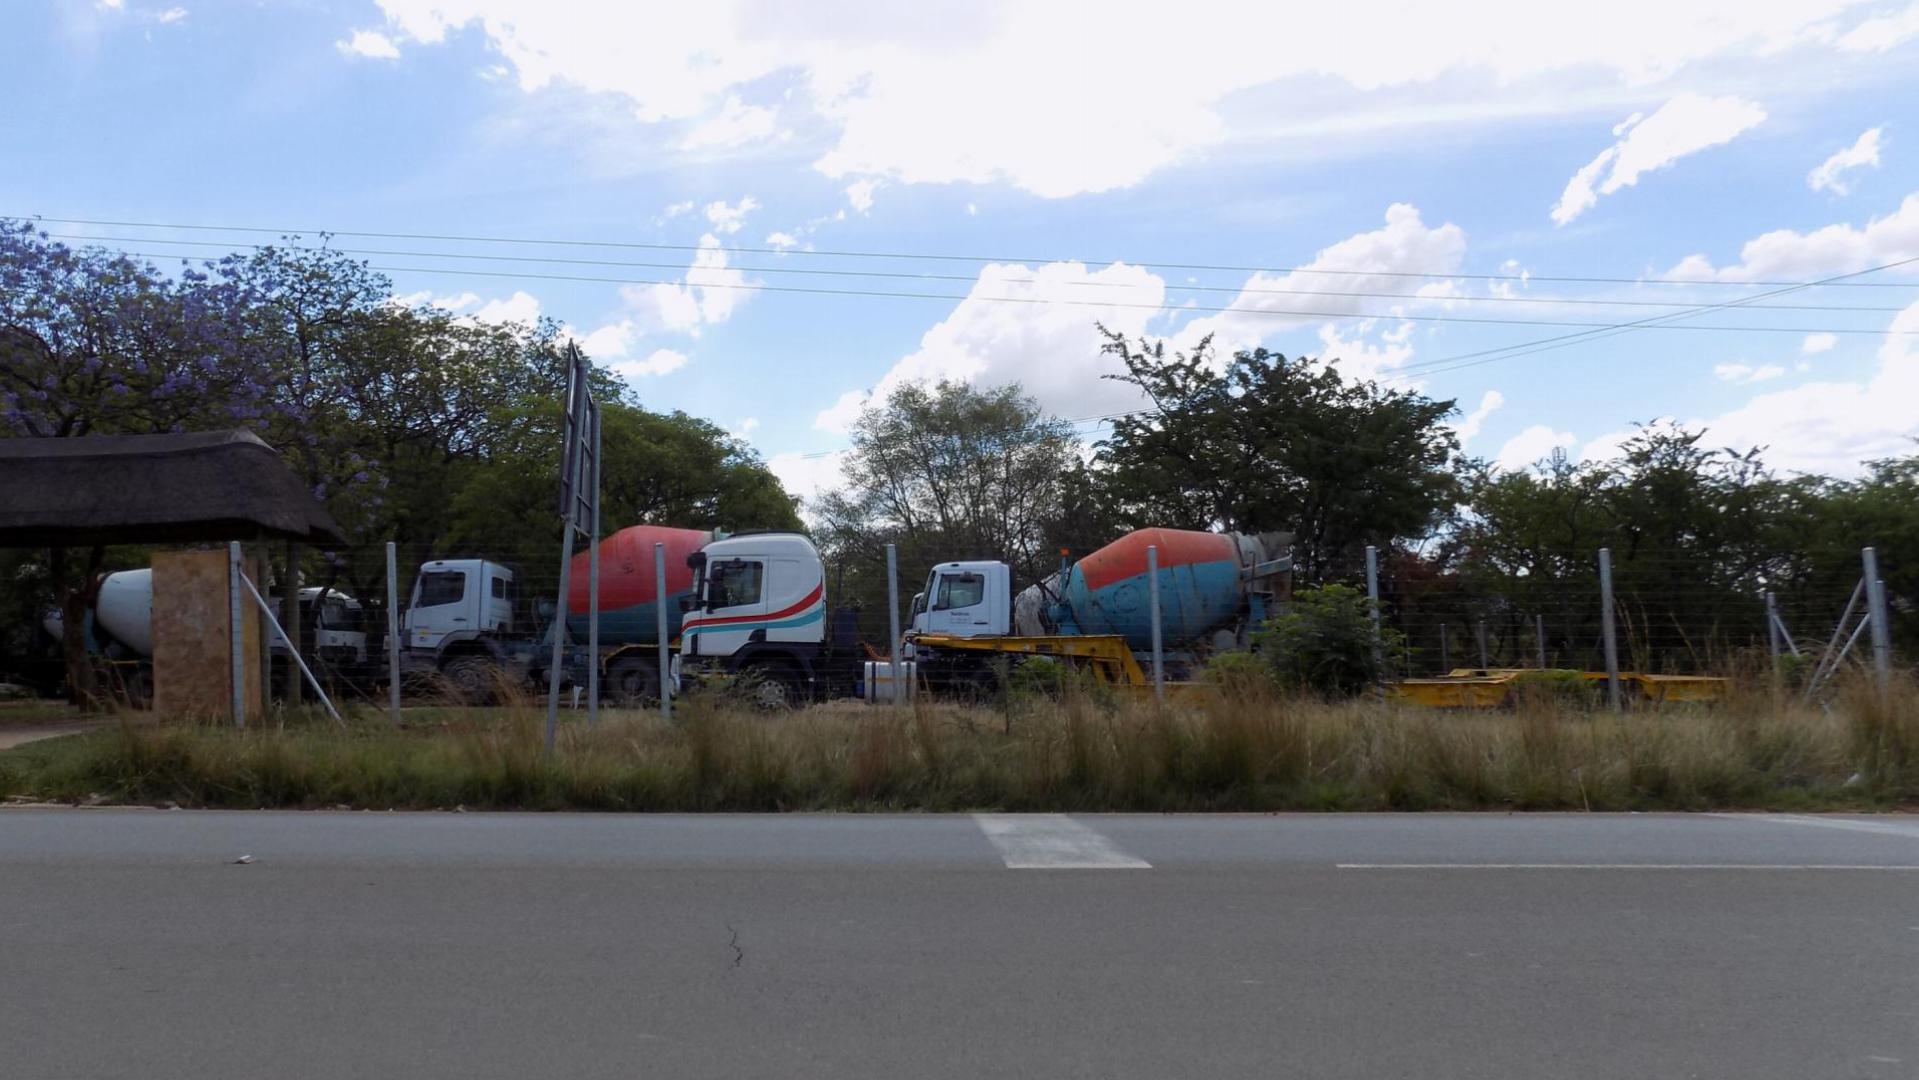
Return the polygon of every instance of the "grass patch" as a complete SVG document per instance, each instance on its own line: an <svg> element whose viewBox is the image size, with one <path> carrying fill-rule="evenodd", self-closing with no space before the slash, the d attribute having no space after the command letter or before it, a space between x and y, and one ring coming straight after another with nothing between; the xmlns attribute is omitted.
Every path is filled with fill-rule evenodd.
<svg viewBox="0 0 1919 1080"><path fill-rule="evenodd" d="M1489 809L1590 810L1747 808L1880 809L1919 802L1919 694L1905 686L1888 706L1865 687L1848 688L1830 709L1797 706L1756 689L1716 705L1610 714L1562 694L1532 695L1513 710L1441 712L1371 699L1329 703L1221 680L1168 706L1075 691L990 707L922 703L891 709L841 703L770 716L707 700L684 701L671 725L651 713L608 711L594 730L569 717L553 756L543 752L543 716L535 707L414 709L396 730L373 712L353 716L344 730L308 712L244 732L194 725L126 725L0 752L0 796L217 807L468 808L641 811L856 810L1209 811Z"/></svg>

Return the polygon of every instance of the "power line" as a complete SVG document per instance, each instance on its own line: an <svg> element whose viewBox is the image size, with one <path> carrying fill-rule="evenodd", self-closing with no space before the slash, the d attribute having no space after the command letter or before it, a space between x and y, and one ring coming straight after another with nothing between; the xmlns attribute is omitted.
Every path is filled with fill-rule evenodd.
<svg viewBox="0 0 1919 1080"><path fill-rule="evenodd" d="M1550 305L1692 309L1696 302L1567 297L1426 295L1416 293L1326 290L1181 284L1165 283L1167 290L1245 295L1291 295L1383 299L1433 303L1515 303ZM328 251L346 255L416 257L487 262L528 263L680 270L682 263L562 258L547 256L490 255L464 252L322 247L294 245L288 251ZM729 265L722 269L746 273L967 282L979 280L969 275L850 270L832 268ZM232 248L232 242L162 239L151 237L90 236L85 234L49 233L50 239L177 246ZM1754 305L1752 309L1871 313L1894 313L1904 310L1904 306L1818 305L1768 305ZM1139 289L1135 283L1079 280L1055 283L1077 288ZM1039 278L1002 278L1004 284L1048 284ZM273 245L250 245L256 251Z"/></svg>
<svg viewBox="0 0 1919 1080"><path fill-rule="evenodd" d="M1406 365L1398 371L1417 371L1429 374L1445 373L1506 359L1535 354L1633 331L1637 329L1672 329L1670 321L1744 304L1809 288L1822 286L1919 262L1919 256L1912 256L1865 269L1718 304L1701 306L1693 310L1619 324L1600 330L1569 334ZM1911 333L1887 329L1888 334Z"/></svg>
<svg viewBox="0 0 1919 1080"><path fill-rule="evenodd" d="M370 269L388 273L413 273L627 285L669 286L682 288L725 289L809 295L981 302L1167 311L1165 304L1041 297L1016 297L863 289L840 289L741 282L689 282L682 280L610 277L366 264ZM1317 320L1393 320L1455 324L1577 327L1613 329L1616 323L1544 319L1512 319L1466 316L1421 315L1397 312L1363 312L1268 308L1242 308L1214 305L1182 305L1170 310L1179 312L1220 313ZM1919 330L1790 326L1664 325L1642 320L1650 328L1721 332L1824 333L1873 336L1919 334ZM178 253L134 252L122 254L149 259L179 258Z"/></svg>
<svg viewBox="0 0 1919 1080"><path fill-rule="evenodd" d="M1050 257L1046 258L849 250L811 250L795 248L738 246L728 249L739 252L793 257L910 260L979 263L1035 263L1080 262L1088 265L1122 263L1142 268L1272 274L1312 274L1414 278L1445 278L1520 283L1531 281L1597 284L1751 287L1800 286L1800 282L1743 281L1711 281L1654 277L1615 277L1582 275L1478 274L1449 271L1410 271L1298 266L1291 267ZM505 237L484 235L194 224L24 215L17 217L61 224L216 232L240 232L283 236L314 235L516 245L557 246L696 252L707 249L701 245L648 242ZM1857 283L1854 287L1909 287L1902 283Z"/></svg>

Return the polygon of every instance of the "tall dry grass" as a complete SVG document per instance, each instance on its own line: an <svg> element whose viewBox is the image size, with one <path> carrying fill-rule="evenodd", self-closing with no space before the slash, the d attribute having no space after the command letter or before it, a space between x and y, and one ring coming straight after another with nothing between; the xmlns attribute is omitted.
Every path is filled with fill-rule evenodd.
<svg viewBox="0 0 1919 1080"><path fill-rule="evenodd" d="M1064 696L979 707L922 703L891 709L841 702L789 714L763 715L716 698L683 702L672 724L651 713L609 711L595 730L569 717L554 755L543 752L543 711L535 704L415 710L397 731L376 714L353 717L345 731L307 714L243 733L195 726L128 727L50 744L32 755L0 755L0 794L226 807L319 806L645 810L970 809L1190 811L1513 809L1873 808L1919 802L1919 690L1905 683L1887 704L1865 683L1846 686L1830 707L1804 706L1753 681L1717 705L1612 713L1542 694L1498 712L1442 712L1372 699L1336 703L1286 696L1257 685L1195 690L1165 707L1070 686Z"/></svg>

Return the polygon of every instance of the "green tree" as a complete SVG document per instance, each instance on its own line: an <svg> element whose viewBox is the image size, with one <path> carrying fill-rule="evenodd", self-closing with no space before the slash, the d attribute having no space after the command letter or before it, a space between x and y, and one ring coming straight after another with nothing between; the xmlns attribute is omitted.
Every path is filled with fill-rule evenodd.
<svg viewBox="0 0 1919 1080"><path fill-rule="evenodd" d="M1062 505L1063 480L1078 451L1070 425L1048 415L1016 385L985 389L944 381L935 385L907 384L893 390L883 403L866 408L852 428L852 447L843 465L843 487L820 498L814 507L829 555L848 578L843 593L882 613L885 594L885 544L898 544L901 593L910 595L934 563L961 558L1006 561L1022 581L1030 581L1050 570L1049 536Z"/></svg>
<svg viewBox="0 0 1919 1080"><path fill-rule="evenodd" d="M1446 423L1454 404L1343 377L1336 364L1294 359L1259 349L1222 361L1213 354L1209 338L1189 353L1168 350L1163 342L1131 341L1102 327L1105 352L1121 359L1126 373L1107 377L1138 387L1152 409L1119 418L1095 457L1094 472L1117 518L1127 525L1294 533L1299 570L1309 579L1354 562L1361 548L1429 534L1449 513L1457 491L1457 437Z"/></svg>

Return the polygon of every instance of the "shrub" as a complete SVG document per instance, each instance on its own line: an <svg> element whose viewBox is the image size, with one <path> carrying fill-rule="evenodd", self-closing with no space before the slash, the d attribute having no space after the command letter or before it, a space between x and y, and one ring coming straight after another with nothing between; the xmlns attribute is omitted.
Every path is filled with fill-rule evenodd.
<svg viewBox="0 0 1919 1080"><path fill-rule="evenodd" d="M1254 646L1266 659L1277 681L1284 687L1334 696L1355 696L1387 678L1399 666L1406 649L1404 635L1390 628L1374 629L1372 601L1353 587L1331 584L1300 591L1284 611L1268 620L1254 635Z"/></svg>

